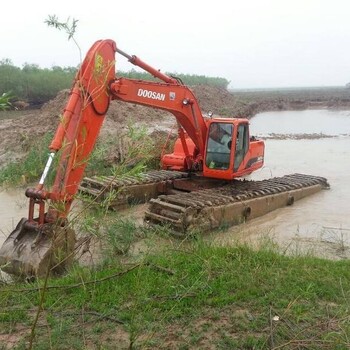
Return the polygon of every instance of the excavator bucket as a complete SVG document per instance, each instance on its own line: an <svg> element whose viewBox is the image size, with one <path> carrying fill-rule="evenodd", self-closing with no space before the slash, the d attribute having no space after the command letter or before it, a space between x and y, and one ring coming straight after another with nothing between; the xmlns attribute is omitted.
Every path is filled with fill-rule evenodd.
<svg viewBox="0 0 350 350"><path fill-rule="evenodd" d="M72 262L75 243L76 241L74 230L68 227L61 227L54 224L47 224L37 227L29 223L27 219L23 218L18 224L14 231L8 237L0 249L0 266L1 270L14 275L21 276L35 276L40 277L45 276L48 272L59 272Z"/></svg>

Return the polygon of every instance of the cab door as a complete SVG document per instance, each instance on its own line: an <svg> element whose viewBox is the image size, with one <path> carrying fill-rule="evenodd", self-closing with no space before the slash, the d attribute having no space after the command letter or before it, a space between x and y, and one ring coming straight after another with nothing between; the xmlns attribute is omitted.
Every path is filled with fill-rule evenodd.
<svg viewBox="0 0 350 350"><path fill-rule="evenodd" d="M233 140L235 127L233 120L228 119L214 120L214 119L209 123L205 153L203 161L203 175L206 177L229 180L233 178L233 174L232 170L233 166L233 156L234 144Z"/></svg>
<svg viewBox="0 0 350 350"><path fill-rule="evenodd" d="M234 163L233 172L237 172L242 164L246 155L249 150L249 127L247 123L241 123L237 126L236 137L235 147L234 154Z"/></svg>

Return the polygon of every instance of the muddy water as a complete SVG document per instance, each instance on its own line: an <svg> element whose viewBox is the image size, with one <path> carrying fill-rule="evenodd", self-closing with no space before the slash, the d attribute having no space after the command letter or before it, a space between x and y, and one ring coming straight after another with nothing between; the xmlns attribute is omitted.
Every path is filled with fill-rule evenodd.
<svg viewBox="0 0 350 350"><path fill-rule="evenodd" d="M298 134L310 134L339 135L350 134L350 111L309 110L303 111L291 111L271 112L261 113L255 116L251 121L251 130L253 134Z"/></svg>
<svg viewBox="0 0 350 350"><path fill-rule="evenodd" d="M9 234L16 226L22 217L26 217L28 213L28 203L27 199L24 194L25 190L23 189L12 189L10 190L0 190L0 246Z"/></svg>
<svg viewBox="0 0 350 350"><path fill-rule="evenodd" d="M274 133L286 135L286 139L281 140L267 139L266 143L264 168L252 175L250 179L263 179L297 172L327 177L332 189L326 190L296 202L293 206L280 209L267 215L221 233L215 239L227 243L238 238L255 242L261 240L272 239L291 253L308 252L324 257L333 258L346 258L350 257L350 148L350 136L343 135L350 135L350 112L346 111L322 111L278 112L272 112L259 114L251 120L251 129L256 134L269 134ZM321 133L335 136L331 138L293 140L289 138L292 134L317 134Z"/></svg>

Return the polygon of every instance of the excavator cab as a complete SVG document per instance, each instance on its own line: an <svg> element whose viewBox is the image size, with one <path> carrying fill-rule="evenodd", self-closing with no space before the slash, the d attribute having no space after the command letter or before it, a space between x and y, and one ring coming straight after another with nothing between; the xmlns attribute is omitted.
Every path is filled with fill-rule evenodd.
<svg viewBox="0 0 350 350"><path fill-rule="evenodd" d="M249 132L249 121L246 119L213 119L209 122L204 162L203 167L203 172L204 176L230 180L234 178L246 175L259 168L263 165L264 155L264 142L250 137Z"/></svg>

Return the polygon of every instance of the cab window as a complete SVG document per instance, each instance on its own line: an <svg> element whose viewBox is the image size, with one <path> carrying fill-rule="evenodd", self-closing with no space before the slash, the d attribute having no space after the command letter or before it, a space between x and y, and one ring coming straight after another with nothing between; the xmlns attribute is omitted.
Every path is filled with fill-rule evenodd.
<svg viewBox="0 0 350 350"><path fill-rule="evenodd" d="M210 124L208 136L207 152L205 161L208 168L215 169L228 169L230 164L230 159L232 144L233 125L228 123L219 123L215 122Z"/></svg>

